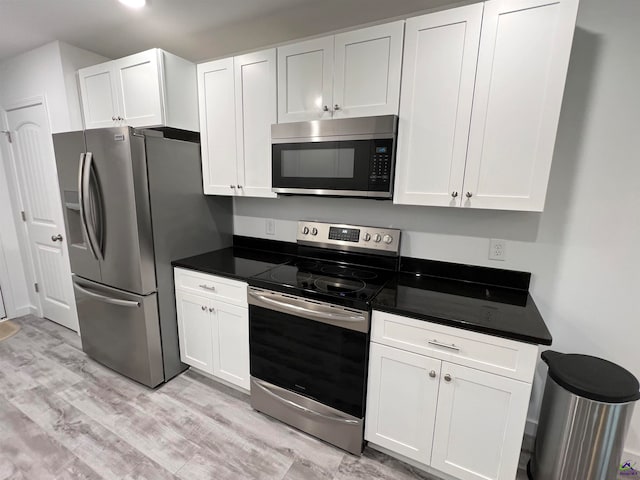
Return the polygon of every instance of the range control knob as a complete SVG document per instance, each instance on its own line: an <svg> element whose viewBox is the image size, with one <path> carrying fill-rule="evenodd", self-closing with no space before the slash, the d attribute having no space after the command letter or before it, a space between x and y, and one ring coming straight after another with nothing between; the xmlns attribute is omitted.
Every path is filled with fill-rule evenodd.
<svg viewBox="0 0 640 480"><path fill-rule="evenodd" d="M315 227L311 229L311 235L316 236L318 233L317 227L316 229Z"/></svg>
<svg viewBox="0 0 640 480"><path fill-rule="evenodd" d="M384 243L388 244L392 243L393 239L392 236L387 234L388 235L384 235L383 240Z"/></svg>
<svg viewBox="0 0 640 480"><path fill-rule="evenodd" d="M309 229L306 225L305 227L303 227L302 232L305 236L306 235L309 233Z"/></svg>
<svg viewBox="0 0 640 480"><path fill-rule="evenodd" d="M373 237L373 241L376 243L379 243L381 240L381 235L376 233Z"/></svg>
<svg viewBox="0 0 640 480"><path fill-rule="evenodd" d="M367 233L366 232L363 236L363 241L367 242L371 240L371 234Z"/></svg>

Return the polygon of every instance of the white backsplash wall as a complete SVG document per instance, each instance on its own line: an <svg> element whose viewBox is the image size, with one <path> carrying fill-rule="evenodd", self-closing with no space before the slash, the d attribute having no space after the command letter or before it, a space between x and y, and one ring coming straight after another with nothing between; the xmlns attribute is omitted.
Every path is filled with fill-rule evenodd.
<svg viewBox="0 0 640 480"><path fill-rule="evenodd" d="M560 351L585 353L606 358L625 367L640 378L640 311L637 298L640 287L640 122L640 96L636 85L640 74L640 58L635 50L640 38L636 20L640 17L640 3L635 0L608 2L581 0L545 210L543 214L402 206L370 200L288 197L276 199L235 199L235 234L294 241L297 219L313 219L367 225L392 226L403 230L402 255L528 271L533 273L531 292L554 338L553 348ZM640 407L637 406L626 443L627 455L640 456ZM540 364L529 415L532 422L537 418L546 369ZM489 261L489 238L507 239L506 262ZM276 220L276 236L265 235L265 218Z"/></svg>

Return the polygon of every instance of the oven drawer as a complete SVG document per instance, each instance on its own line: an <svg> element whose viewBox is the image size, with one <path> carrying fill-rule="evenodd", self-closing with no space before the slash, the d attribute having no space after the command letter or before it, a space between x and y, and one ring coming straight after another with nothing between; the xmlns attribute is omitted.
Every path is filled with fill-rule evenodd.
<svg viewBox="0 0 640 480"><path fill-rule="evenodd" d="M533 345L437 324L389 313L373 311L371 341L389 346L489 372L530 383L533 377L539 348Z"/></svg>
<svg viewBox="0 0 640 480"><path fill-rule="evenodd" d="M240 306L247 307L247 283L207 274L184 269L174 268L175 286L176 289L189 293L195 293L201 296L212 299L234 304Z"/></svg>

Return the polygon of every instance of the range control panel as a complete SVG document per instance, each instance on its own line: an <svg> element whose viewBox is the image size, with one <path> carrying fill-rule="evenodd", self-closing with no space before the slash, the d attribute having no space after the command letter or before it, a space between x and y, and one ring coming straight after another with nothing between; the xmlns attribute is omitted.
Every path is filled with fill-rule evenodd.
<svg viewBox="0 0 640 480"><path fill-rule="evenodd" d="M401 231L396 229L347 225L308 221L298 221L297 243L306 245L343 250L347 250L397 256L399 256Z"/></svg>

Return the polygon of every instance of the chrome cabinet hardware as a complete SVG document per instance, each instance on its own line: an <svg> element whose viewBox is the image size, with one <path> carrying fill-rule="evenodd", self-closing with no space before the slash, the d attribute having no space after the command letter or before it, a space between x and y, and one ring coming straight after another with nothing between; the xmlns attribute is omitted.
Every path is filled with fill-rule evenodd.
<svg viewBox="0 0 640 480"><path fill-rule="evenodd" d="M329 107L326 105L323 106L323 111L327 112L329 111Z"/></svg>
<svg viewBox="0 0 640 480"><path fill-rule="evenodd" d="M114 122L118 120L116 116L114 116L116 115L112 116L112 121L114 121Z"/></svg>
<svg viewBox="0 0 640 480"><path fill-rule="evenodd" d="M453 377L449 374L445 374L444 379L447 382L451 382L452 378Z"/></svg>
<svg viewBox="0 0 640 480"><path fill-rule="evenodd" d="M429 373L429 375L431 378L435 378L436 376L436 372L435 370L431 370Z"/></svg>
<svg viewBox="0 0 640 480"><path fill-rule="evenodd" d="M432 340L428 340L428 343L435 346L453 350L455 351L459 351L461 347L459 347L454 344L447 344L439 342L436 338Z"/></svg>
<svg viewBox="0 0 640 480"><path fill-rule="evenodd" d="M215 311L215 309L211 307L208 309L210 313L216 312Z"/></svg>
<svg viewBox="0 0 640 480"><path fill-rule="evenodd" d="M204 289L212 291L216 291L216 290L215 286L211 286L204 284L200 284L199 287Z"/></svg>
<svg viewBox="0 0 640 480"><path fill-rule="evenodd" d="M229 186L231 189L235 189L237 187L234 185L229 185Z"/></svg>
<svg viewBox="0 0 640 480"><path fill-rule="evenodd" d="M239 189L242 189L243 188L242 185L237 185L238 190Z"/></svg>
<svg viewBox="0 0 640 480"><path fill-rule="evenodd" d="M55 242L57 241L61 242L63 240L63 236L60 234L56 235L52 235L51 237L51 240Z"/></svg>
<svg viewBox="0 0 640 480"><path fill-rule="evenodd" d="M453 198L457 198L459 194L457 193L459 192L455 191L451 193L451 195Z"/></svg>
<svg viewBox="0 0 640 480"><path fill-rule="evenodd" d="M334 105L334 110L340 110L340 106L337 104Z"/></svg>
<svg viewBox="0 0 640 480"><path fill-rule="evenodd" d="M207 307L205 306L201 306L201 310L204 311L208 310L207 309Z"/></svg>
<svg viewBox="0 0 640 480"><path fill-rule="evenodd" d="M467 192L466 195L467 198L470 198L474 195L470 192Z"/></svg>

